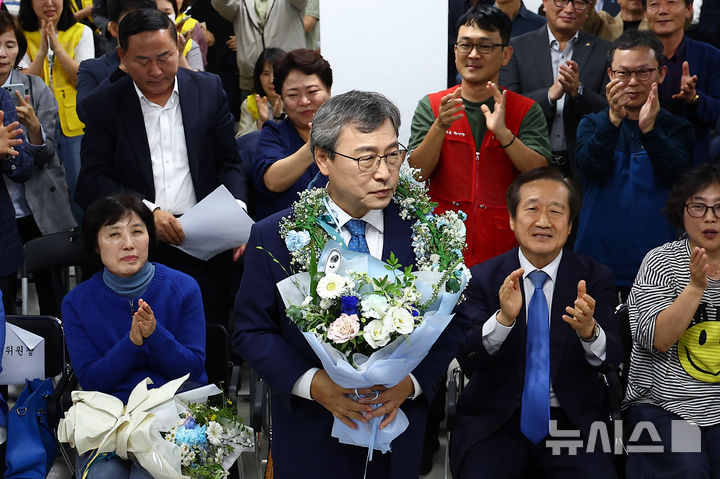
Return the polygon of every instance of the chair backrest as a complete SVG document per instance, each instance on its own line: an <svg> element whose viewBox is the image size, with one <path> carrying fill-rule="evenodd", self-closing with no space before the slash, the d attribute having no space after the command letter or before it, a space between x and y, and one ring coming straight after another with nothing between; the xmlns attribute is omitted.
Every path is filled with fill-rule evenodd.
<svg viewBox="0 0 720 479"><path fill-rule="evenodd" d="M228 373L230 365L230 346L228 333L223 325L215 323L206 323L206 352L205 369L208 376L209 383L221 385L223 390L227 391L228 381Z"/></svg>
<svg viewBox="0 0 720 479"><path fill-rule="evenodd" d="M89 257L84 249L81 233L77 231L72 231L52 234L39 237L28 241L24 246L25 260L24 269L24 273L40 270L79 265L84 265L90 262L94 259Z"/></svg>
<svg viewBox="0 0 720 479"><path fill-rule="evenodd" d="M260 134L259 130L241 136L236 139L236 143L242 166L247 179L248 201L247 200L248 213L253 219L255 216L255 208L257 201L257 194L254 186L254 182L252 172L254 158Z"/></svg>
<svg viewBox="0 0 720 479"><path fill-rule="evenodd" d="M66 361L65 345L64 334L60 320L52 316L19 316L7 315L5 318L7 322L44 338L45 346L45 377L53 377L63 373Z"/></svg>

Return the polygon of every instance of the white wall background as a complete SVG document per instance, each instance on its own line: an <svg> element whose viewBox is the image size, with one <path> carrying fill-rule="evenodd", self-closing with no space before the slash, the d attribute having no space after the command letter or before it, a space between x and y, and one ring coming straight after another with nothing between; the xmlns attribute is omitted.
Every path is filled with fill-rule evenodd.
<svg viewBox="0 0 720 479"><path fill-rule="evenodd" d="M446 88L447 34L447 2L442 0L320 0L321 52L329 62L333 71L332 95L336 95L354 89L376 91L385 95L397 104L402 114L400 141L407 144L412 116L419 100L426 94Z"/></svg>

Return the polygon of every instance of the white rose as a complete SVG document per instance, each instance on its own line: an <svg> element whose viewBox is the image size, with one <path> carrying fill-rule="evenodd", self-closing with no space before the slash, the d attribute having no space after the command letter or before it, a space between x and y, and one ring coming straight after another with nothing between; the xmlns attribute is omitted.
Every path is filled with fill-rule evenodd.
<svg viewBox="0 0 720 479"><path fill-rule="evenodd" d="M383 318L386 313L388 306L387 299L383 295L371 294L361 299L361 308L364 317L374 318L379 319Z"/></svg>
<svg viewBox="0 0 720 479"><path fill-rule="evenodd" d="M406 309L401 307L391 307L383 320L384 327L389 331L394 331L400 334L410 334L414 328L414 318L410 312Z"/></svg>
<svg viewBox="0 0 720 479"><path fill-rule="evenodd" d="M324 299L332 299L339 298L342 294L346 286L346 281L344 277L334 273L329 273L319 280L317 287L317 292L320 297Z"/></svg>
<svg viewBox="0 0 720 479"><path fill-rule="evenodd" d="M389 332L385 328L382 321L378 320L373 320L367 323L363 331L363 337L368 344L374 349L385 346L390 340Z"/></svg>
<svg viewBox="0 0 720 479"><path fill-rule="evenodd" d="M359 320L356 314L350 315L344 313L332 323L331 323L328 329L327 338L334 342L339 344L344 343L358 335L360 328Z"/></svg>

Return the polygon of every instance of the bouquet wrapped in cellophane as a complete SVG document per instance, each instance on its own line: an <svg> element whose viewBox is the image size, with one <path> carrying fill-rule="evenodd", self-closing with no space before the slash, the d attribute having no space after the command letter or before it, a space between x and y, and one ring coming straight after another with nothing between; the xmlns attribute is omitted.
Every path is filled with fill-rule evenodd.
<svg viewBox="0 0 720 479"><path fill-rule="evenodd" d="M327 210L326 191L322 189L307 190L293 206L293 215L281 221L281 233L291 254L291 264L306 271L290 275L277 285L286 307L286 314L301 330L331 379L342 387L360 389L380 384L391 387L399 383L422 361L453 317L452 310L459 300L470 276L463 262L462 251L465 247L464 213L451 211L436 216L423 184L412 180L413 170L403 168L394 198L404 219L416 219L410 240L416 257L415 265L401 265L392 253L386 263L368 255L347 250ZM393 439L407 429L408 421L401 409L394 420L382 430L378 429L380 417L366 424L357 422L355 431L335 418L332 435L342 442L387 452Z"/></svg>
<svg viewBox="0 0 720 479"><path fill-rule="evenodd" d="M252 448L252 431L240 424L231 405L215 408L206 404L207 398L223 392L216 386L210 385L177 394L177 390L190 375L186 375L153 389L147 388L153 382L148 378L138 383L131 393L126 404L114 396L96 391L72 391L73 404L58 425L58 440L68 443L82 455L92 450L92 460L85 469L88 469L105 454L114 454L123 459L134 461L155 478L225 478L229 467L243 450ZM224 424L220 431L213 423ZM217 421L210 419L213 414L221 420ZM84 477L85 471L78 471L80 477ZM200 430L205 438L200 438Z"/></svg>

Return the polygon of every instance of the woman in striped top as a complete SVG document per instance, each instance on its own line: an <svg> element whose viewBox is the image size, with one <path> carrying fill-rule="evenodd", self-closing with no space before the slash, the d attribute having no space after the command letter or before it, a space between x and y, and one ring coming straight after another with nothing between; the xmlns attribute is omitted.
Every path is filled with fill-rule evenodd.
<svg viewBox="0 0 720 479"><path fill-rule="evenodd" d="M720 168L716 165L704 164L688 172L676 183L668 197L666 213L675 225L684 229L687 237L654 249L646 255L636 278L629 297L630 322L633 339L628 388L625 403L630 432L640 421L650 421L662 440L662 453L640 452L628 454L627 477L666 477L719 478L720 473ZM681 421L688 422L699 427L699 434L687 434L688 429ZM644 444L660 445L656 436ZM646 432L640 439L649 439Z"/></svg>

